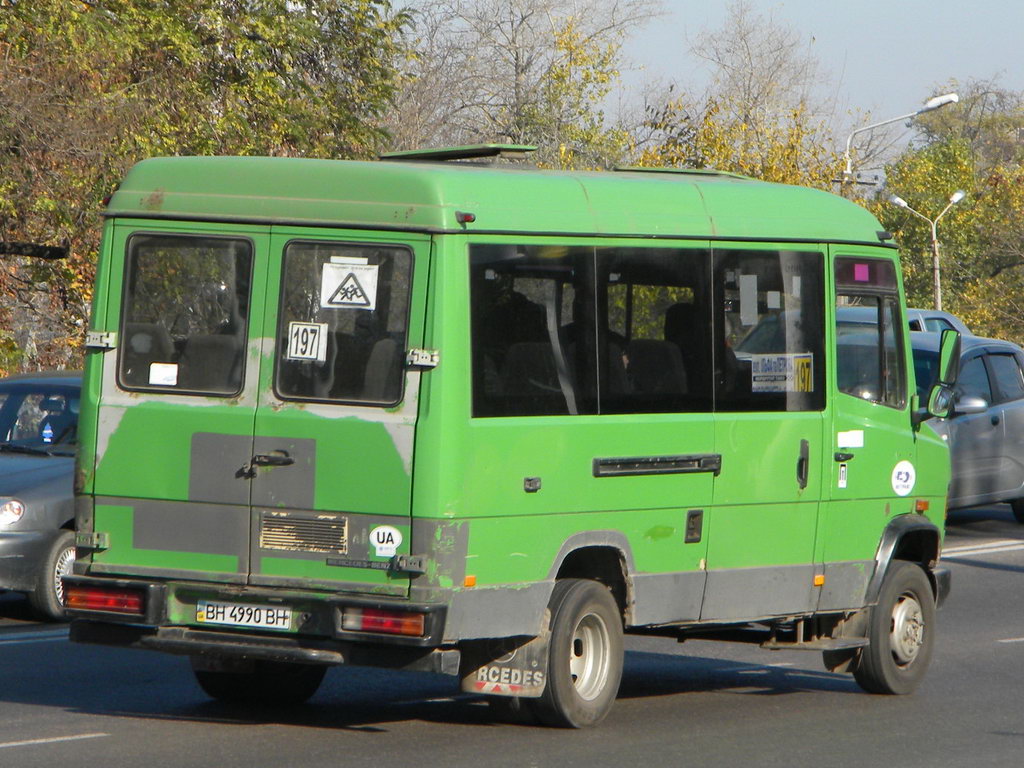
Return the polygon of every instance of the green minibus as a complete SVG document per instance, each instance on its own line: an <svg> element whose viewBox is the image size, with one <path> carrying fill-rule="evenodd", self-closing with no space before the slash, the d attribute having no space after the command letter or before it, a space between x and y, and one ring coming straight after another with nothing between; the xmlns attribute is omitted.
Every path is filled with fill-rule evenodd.
<svg viewBox="0 0 1024 768"><path fill-rule="evenodd" d="M827 668L851 673L868 692L909 693L921 680L933 651L936 609L949 589L949 573L939 566L949 469L948 449L928 424L947 412L959 336L945 339L943 375L925 404L916 400L898 253L867 210L830 193L715 172L641 167L601 173L539 170L503 160L507 147L483 146L399 154L372 162L246 157L180 157L147 159L130 171L106 208L87 347L76 478L77 562L64 587L73 640L187 655L203 691L220 700L285 704L310 697L331 665L362 665L457 674L462 689L551 725L582 727L607 715L620 684L624 633L736 641L822 652Z"/></svg>

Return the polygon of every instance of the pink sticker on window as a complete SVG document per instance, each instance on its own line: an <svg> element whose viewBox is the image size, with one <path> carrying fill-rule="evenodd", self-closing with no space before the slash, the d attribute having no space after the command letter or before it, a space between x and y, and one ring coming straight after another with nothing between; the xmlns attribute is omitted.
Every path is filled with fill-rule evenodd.
<svg viewBox="0 0 1024 768"><path fill-rule="evenodd" d="M853 277L855 282L870 282L869 265L867 264L854 264L854 273Z"/></svg>

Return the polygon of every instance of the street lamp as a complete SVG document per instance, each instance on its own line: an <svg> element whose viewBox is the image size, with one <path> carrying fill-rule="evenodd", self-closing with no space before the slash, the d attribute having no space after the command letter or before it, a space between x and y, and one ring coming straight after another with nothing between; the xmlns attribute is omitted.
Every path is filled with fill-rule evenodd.
<svg viewBox="0 0 1024 768"><path fill-rule="evenodd" d="M932 219L913 209L904 199L896 195L890 196L889 201L899 207L903 208L929 223L931 232L932 269L933 273L933 294L934 306L936 310L942 310L941 296L939 250L939 244L937 234L937 225L940 218L954 205L964 199L966 193L961 190L957 190L950 196L949 201L940 213Z"/></svg>
<svg viewBox="0 0 1024 768"><path fill-rule="evenodd" d="M844 153L845 165L842 178L838 181L842 184L848 183L852 176L851 146L853 137L859 133L865 132L884 125L915 117L919 115L959 101L958 93L950 93L931 98L917 111L871 124L855 130L848 136Z"/></svg>

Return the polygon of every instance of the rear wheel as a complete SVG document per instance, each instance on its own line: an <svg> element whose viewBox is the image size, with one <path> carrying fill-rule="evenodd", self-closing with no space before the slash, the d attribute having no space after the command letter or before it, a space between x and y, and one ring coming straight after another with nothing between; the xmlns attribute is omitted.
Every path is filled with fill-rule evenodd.
<svg viewBox="0 0 1024 768"><path fill-rule="evenodd" d="M1010 502L1013 515L1018 523L1024 523L1024 499L1015 499Z"/></svg>
<svg viewBox="0 0 1024 768"><path fill-rule="evenodd" d="M893 561L882 585L877 605L872 607L868 621L868 637L870 645L862 650L854 674L859 685L868 692L886 694L906 694L912 692L922 680L931 658L934 642L935 601L930 582L920 566L906 561Z"/></svg>
<svg viewBox="0 0 1024 768"><path fill-rule="evenodd" d="M218 663L199 658L192 657L192 667L196 680L203 691L213 698L227 703L254 706L285 706L299 704L309 699L318 690L327 669L321 665L264 661L255 661L242 664Z"/></svg>
<svg viewBox="0 0 1024 768"><path fill-rule="evenodd" d="M29 603L33 612L38 618L48 621L59 621L65 619L63 576L71 574L76 554L74 532L61 530L40 565L37 575L35 588L28 595Z"/></svg>
<svg viewBox="0 0 1024 768"><path fill-rule="evenodd" d="M557 582L549 602L551 632L546 686L543 695L531 703L539 721L547 725L578 728L596 724L608 714L615 700L621 678L623 662L623 627L618 607L608 588L596 581L569 579Z"/></svg>

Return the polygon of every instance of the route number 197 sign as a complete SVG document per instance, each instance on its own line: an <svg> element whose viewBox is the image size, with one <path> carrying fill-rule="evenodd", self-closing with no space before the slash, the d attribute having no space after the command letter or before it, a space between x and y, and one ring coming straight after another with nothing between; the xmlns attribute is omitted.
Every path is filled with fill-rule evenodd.
<svg viewBox="0 0 1024 768"><path fill-rule="evenodd" d="M287 359L294 360L309 360L321 362L326 362L327 336L327 324L296 322L290 322L288 329L288 344Z"/></svg>

